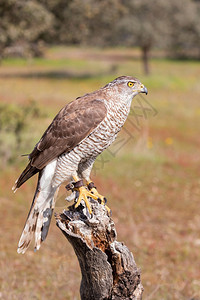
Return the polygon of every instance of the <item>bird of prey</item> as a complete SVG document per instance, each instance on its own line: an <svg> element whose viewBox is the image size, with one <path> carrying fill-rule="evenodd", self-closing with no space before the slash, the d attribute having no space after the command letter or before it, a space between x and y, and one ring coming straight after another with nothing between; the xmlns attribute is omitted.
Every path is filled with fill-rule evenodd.
<svg viewBox="0 0 200 300"><path fill-rule="evenodd" d="M31 207L18 245L18 253L25 253L34 235L35 235L35 250L38 250L45 239L47 235L55 203L56 195L61 184L73 180L74 187L79 193L75 208L80 204L83 199L89 212L91 215L91 208L88 199L90 197L96 200L100 199L104 203L104 197L99 194L94 184L89 177L96 158L104 150L111 145L125 122L129 113L132 100L138 93L147 93L147 88L136 78L129 76L121 76L106 85L98 90L77 98L61 109L47 129L33 150L29 155L29 162L27 166L15 183L13 190L15 191L26 181L35 174L39 173L37 186Z"/></svg>

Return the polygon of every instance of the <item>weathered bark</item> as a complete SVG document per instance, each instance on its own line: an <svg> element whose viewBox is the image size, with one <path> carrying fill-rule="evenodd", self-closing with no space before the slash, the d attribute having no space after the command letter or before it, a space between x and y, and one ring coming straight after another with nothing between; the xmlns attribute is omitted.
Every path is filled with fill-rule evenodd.
<svg viewBox="0 0 200 300"><path fill-rule="evenodd" d="M100 300L135 299L140 300L142 297L143 288L140 279L140 273L136 265L132 254L126 246L116 240L116 232L114 222L110 217L105 207L92 199L90 201L93 213L92 218L87 215L85 208L81 205L75 210L73 206L56 216L57 225L71 244L78 258L82 274L82 279L80 288L81 300Z"/></svg>

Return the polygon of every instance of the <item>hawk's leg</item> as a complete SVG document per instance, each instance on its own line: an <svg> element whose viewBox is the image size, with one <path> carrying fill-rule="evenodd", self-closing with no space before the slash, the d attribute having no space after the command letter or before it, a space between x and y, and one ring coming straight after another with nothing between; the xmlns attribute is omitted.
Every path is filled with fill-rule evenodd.
<svg viewBox="0 0 200 300"><path fill-rule="evenodd" d="M83 181L78 178L77 176L73 176L73 178L75 182L74 186L74 190L77 190L79 193L78 199L75 205L75 208L77 208L80 204L82 200L84 201L87 208L90 214L92 214L92 212L88 199L88 197L95 199L93 200L98 200L98 196L94 194L90 191L83 185Z"/></svg>
<svg viewBox="0 0 200 300"><path fill-rule="evenodd" d="M87 181L87 185L90 192L91 190L91 192L94 196L91 198L94 198L96 200L94 197L95 195L96 196L98 201L102 204L105 205L106 208L109 214L111 214L111 209L106 205L105 204L107 203L107 199L98 192L95 185L93 181Z"/></svg>

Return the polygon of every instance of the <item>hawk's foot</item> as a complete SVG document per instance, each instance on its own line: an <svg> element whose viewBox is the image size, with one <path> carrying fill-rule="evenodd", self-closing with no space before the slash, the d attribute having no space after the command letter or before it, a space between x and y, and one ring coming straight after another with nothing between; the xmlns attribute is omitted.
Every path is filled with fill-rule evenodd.
<svg viewBox="0 0 200 300"><path fill-rule="evenodd" d="M75 205L75 208L77 208L80 204L82 200L84 201L88 210L91 215L92 213L92 211L87 197L90 197L94 199L95 200L99 199L98 198L97 196L93 194L89 191L85 188L87 187L81 186L83 187L78 188L79 196L77 201Z"/></svg>
<svg viewBox="0 0 200 300"><path fill-rule="evenodd" d="M110 216L112 213L112 212L110 208L106 205L105 205L107 202L107 201L106 197L105 197L100 194L99 193L97 190L95 184L94 186L94 182L90 181L87 185L90 192L97 197L98 202L103 205L104 205L108 212ZM92 198L96 200L93 196Z"/></svg>
<svg viewBox="0 0 200 300"><path fill-rule="evenodd" d="M75 205L75 208L77 208L80 204L82 200L84 201L87 208L90 214L92 214L92 210L89 203L88 198L89 197L95 200L98 200L98 196L97 196L87 189L84 185L82 180L78 180L78 181L68 184L66 187L67 190L78 191L79 195L77 201Z"/></svg>

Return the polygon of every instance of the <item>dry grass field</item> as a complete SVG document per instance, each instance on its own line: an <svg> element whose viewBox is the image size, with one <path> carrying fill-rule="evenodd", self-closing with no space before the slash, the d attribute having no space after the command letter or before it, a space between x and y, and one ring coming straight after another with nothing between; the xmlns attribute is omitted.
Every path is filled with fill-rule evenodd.
<svg viewBox="0 0 200 300"><path fill-rule="evenodd" d="M36 118L28 118L20 146L16 148L14 134L7 135L0 130L1 169L0 176L0 299L12 300L31 299L71 299L79 299L80 272L78 263L71 247L52 221L48 237L38 253L34 253L32 248L24 255L18 255L16 251L18 242L32 199L37 178L33 178L25 184L14 195L11 189L14 182L26 164L28 158L19 156L24 153L29 153L55 115L66 103L83 94L98 88L120 75L135 75L147 86L149 92L148 96L134 98L131 113L126 124L115 144L97 160L93 173L93 178L98 188L108 199L108 204L112 211L118 234L118 240L124 242L133 253L137 264L141 271L142 283L145 288L143 300L200 300L200 148L199 132L200 128L200 62L188 61L175 61L157 58L151 60L151 73L148 77L143 75L141 63L138 58L138 51L130 49L83 49L55 47L47 51L45 58L28 60L18 59L3 60L0 66L0 104L6 104L13 110L20 110L32 100L42 113ZM63 187L59 192L56 211L61 211L65 206L65 191ZM9 159L8 154L15 150L14 159Z"/></svg>

